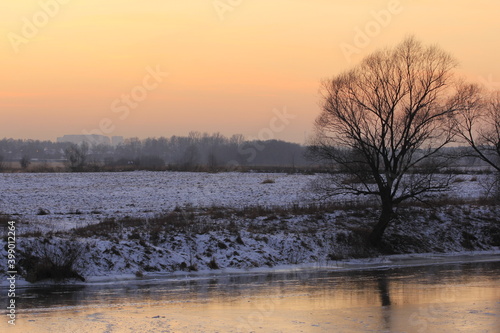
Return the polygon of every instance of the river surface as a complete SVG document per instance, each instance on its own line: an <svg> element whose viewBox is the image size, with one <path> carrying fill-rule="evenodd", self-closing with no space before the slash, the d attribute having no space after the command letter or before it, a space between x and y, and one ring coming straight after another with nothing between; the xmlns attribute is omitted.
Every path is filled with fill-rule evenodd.
<svg viewBox="0 0 500 333"><path fill-rule="evenodd" d="M90 285L25 288L18 289L16 326L8 325L5 313L0 324L0 332L261 332L500 332L500 261L481 261L469 263L458 262L428 265L422 264L405 267L376 267L361 269L316 268L264 272L222 273L212 276L205 275L168 278L146 278L142 280L94 283ZM7 290L1 289L3 295Z"/></svg>

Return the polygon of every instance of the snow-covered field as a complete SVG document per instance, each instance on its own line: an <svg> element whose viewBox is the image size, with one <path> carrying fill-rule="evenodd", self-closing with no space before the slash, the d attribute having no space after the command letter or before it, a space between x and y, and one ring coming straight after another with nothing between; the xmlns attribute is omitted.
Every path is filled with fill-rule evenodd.
<svg viewBox="0 0 500 333"><path fill-rule="evenodd" d="M177 206L212 206L239 207L259 205L270 206L281 206L311 200L311 193L303 190L315 176L276 174L246 173L216 173L166 172L142 172L110 173L11 174L0 174L0 212L9 215L19 214L20 219L40 224L49 224L55 229L79 226L99 221L107 217L120 217L129 216L138 217L149 216L172 210ZM48 211L48 215L38 215L40 208ZM275 183L261 184L265 179L273 179Z"/></svg>
<svg viewBox="0 0 500 333"><path fill-rule="evenodd" d="M238 173L144 172L146 171L118 173L55 173L33 174L28 173L10 174L0 174L0 213L17 216L20 220L53 230L70 228L98 222L108 217L146 217L169 211L178 206L194 205L194 207L221 206L237 208L260 205L265 206L288 206L295 203L303 204L319 200L318 196L309 190L310 181L322 175ZM484 192L483 184L488 183L489 175L459 175L449 194L454 197L475 198ZM274 183L262 184L265 179L272 179ZM46 211L47 215L39 215L40 208Z"/></svg>
<svg viewBox="0 0 500 333"><path fill-rule="evenodd" d="M40 174L0 174L0 212L12 216L16 221L18 261L26 274L45 274L43 263L49 260L65 268L65 259L76 253L73 269L84 277L136 275L221 269L243 269L294 264L310 264L329 265L343 259L367 257L390 253L419 253L428 252L443 253L467 251L498 251L500 244L500 218L498 206L459 205L441 206L436 209L417 207L403 209L386 231L384 250L367 247L365 236L377 218L377 212L371 207L343 208L341 204L333 211L304 210L300 212L276 209L294 204L304 204L320 200L317 195L309 190L310 182L322 176L248 173L225 173L132 172L128 173ZM461 198L478 198L484 191L484 185L490 182L489 175L459 175L447 196ZM108 217L121 218L128 216L133 218L94 225ZM272 208L268 210L238 209L258 205ZM195 208L223 206L230 209L201 210ZM161 219L133 219L161 215ZM3 249L7 242L2 237L0 245ZM350 200L346 197L337 200Z"/></svg>

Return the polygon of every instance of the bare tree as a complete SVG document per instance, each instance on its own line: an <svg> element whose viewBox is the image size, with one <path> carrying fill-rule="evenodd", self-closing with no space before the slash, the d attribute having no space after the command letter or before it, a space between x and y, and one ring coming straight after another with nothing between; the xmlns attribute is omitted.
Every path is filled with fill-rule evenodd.
<svg viewBox="0 0 500 333"><path fill-rule="evenodd" d="M83 171L87 162L88 153L89 151L89 147L88 143L84 141L79 146L75 144L71 144L70 146L65 149L64 154L66 158L66 161L68 165L70 170L74 172Z"/></svg>
<svg viewBox="0 0 500 333"><path fill-rule="evenodd" d="M472 154L469 149L464 155L468 156L472 156L480 159L496 170L496 177L492 183L488 185L488 192L492 192L498 200L500 197L500 91L489 93L485 93L479 86L470 84L468 85L462 85L461 88L464 92L462 96L471 96L462 101L463 109L459 114L455 127L458 134L472 149Z"/></svg>
<svg viewBox="0 0 500 333"><path fill-rule="evenodd" d="M199 150L196 144L190 144L186 149L182 157L181 165L183 169L183 170L187 170L187 171L195 169L198 164L199 156Z"/></svg>
<svg viewBox="0 0 500 333"><path fill-rule="evenodd" d="M31 163L31 158L27 155L25 153L25 156L24 154L19 162L21 166L22 169L26 170L29 166Z"/></svg>
<svg viewBox="0 0 500 333"><path fill-rule="evenodd" d="M4 159L5 159L3 155L0 155L0 172L2 172L6 167L6 163L5 165Z"/></svg>
<svg viewBox="0 0 500 333"><path fill-rule="evenodd" d="M491 94L485 94L479 86L470 84L471 85L463 85L460 87L463 92L462 96L471 96L460 102L463 106L456 123L455 128L460 137L465 140L474 152L474 156L478 157L500 173L500 92L495 92Z"/></svg>
<svg viewBox="0 0 500 333"><path fill-rule="evenodd" d="M427 193L445 190L449 182L445 177L437 177L436 172L440 165L437 156L438 151L453 139L452 121L455 113L459 108L458 90L453 86L453 70L456 66L456 60L436 46L425 46L410 36L394 48L381 50L369 55L355 68L323 82L322 87L323 100L322 111L316 122L316 135L309 150L314 156L331 162L332 169L341 172L331 177L331 182L323 183L322 189L327 191L328 195L337 194L369 195L377 197L381 207L379 218L369 237L369 241L375 245L379 244L385 230L392 218L394 207L407 199L420 198ZM425 172L418 172L419 168L426 168Z"/></svg>

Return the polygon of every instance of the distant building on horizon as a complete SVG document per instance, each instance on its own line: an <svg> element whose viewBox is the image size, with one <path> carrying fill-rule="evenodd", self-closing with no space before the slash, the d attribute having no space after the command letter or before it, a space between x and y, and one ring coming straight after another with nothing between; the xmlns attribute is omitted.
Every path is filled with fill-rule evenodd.
<svg viewBox="0 0 500 333"><path fill-rule="evenodd" d="M92 134L90 135L66 135L57 138L57 143L69 142L75 144L80 144L86 142L91 145L110 145L115 146L123 142L124 140L122 136L116 136L110 137L102 135Z"/></svg>

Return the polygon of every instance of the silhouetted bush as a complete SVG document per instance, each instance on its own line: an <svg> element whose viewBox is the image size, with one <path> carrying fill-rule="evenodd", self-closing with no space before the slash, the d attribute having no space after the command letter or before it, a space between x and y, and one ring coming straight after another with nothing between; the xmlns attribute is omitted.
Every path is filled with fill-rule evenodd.
<svg viewBox="0 0 500 333"><path fill-rule="evenodd" d="M50 213L50 211L46 209L39 207L37 213L37 215L49 215Z"/></svg>
<svg viewBox="0 0 500 333"><path fill-rule="evenodd" d="M29 156L25 155L24 154L20 161L21 168L25 170L26 169L28 168L31 163L31 160Z"/></svg>
<svg viewBox="0 0 500 333"><path fill-rule="evenodd" d="M62 241L58 246L50 242L49 238L31 240L29 244L25 245L24 251L22 253L22 259L19 260L19 264L24 272L26 281L33 283L34 282L50 279L57 281L72 279L86 280L76 271L76 264L83 254L84 248L80 243L69 240Z"/></svg>

